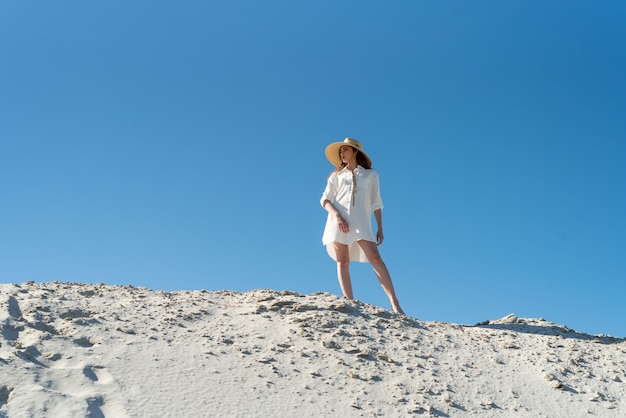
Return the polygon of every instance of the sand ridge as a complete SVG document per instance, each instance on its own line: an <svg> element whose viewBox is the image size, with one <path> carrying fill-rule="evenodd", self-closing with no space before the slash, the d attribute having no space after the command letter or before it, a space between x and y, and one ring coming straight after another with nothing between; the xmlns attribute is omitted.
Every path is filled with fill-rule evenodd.
<svg viewBox="0 0 626 418"><path fill-rule="evenodd" d="M421 321L356 301L349 301L329 293L302 294L264 289L241 293L228 291L187 291L165 292L129 286L54 282L48 283L0 284L0 417L78 417L137 417L366 416L420 416L622 417L626 410L626 340L585 334L542 319L519 318L514 315L473 325Z"/></svg>

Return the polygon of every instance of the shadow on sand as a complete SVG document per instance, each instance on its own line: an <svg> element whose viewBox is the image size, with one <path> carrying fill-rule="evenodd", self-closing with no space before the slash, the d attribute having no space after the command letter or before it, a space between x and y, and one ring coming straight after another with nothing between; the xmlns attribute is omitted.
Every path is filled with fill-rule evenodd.
<svg viewBox="0 0 626 418"><path fill-rule="evenodd" d="M592 335L575 331L565 326L554 324L546 321L544 326L540 323L529 323L522 319L517 319L517 323L493 323L487 322L474 325L472 327L484 328L509 331L514 332L550 336L559 336L563 338L569 338L590 341L605 344L615 344L625 342L626 338L621 338L605 335Z"/></svg>

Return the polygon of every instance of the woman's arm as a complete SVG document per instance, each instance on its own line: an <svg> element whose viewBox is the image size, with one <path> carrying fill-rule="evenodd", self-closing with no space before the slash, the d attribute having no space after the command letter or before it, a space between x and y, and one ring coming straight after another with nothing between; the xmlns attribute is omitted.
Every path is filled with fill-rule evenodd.
<svg viewBox="0 0 626 418"><path fill-rule="evenodd" d="M339 231L345 233L349 232L349 227L347 223L343 218L339 212L333 205L330 200L326 199L323 203L324 209L328 211L332 215L336 218Z"/></svg>
<svg viewBox="0 0 626 418"><path fill-rule="evenodd" d="M329 199L325 199L322 205L324 209L328 211L331 214L335 216L340 216L340 215L336 208L334 207Z"/></svg>
<svg viewBox="0 0 626 418"><path fill-rule="evenodd" d="M380 245L383 243L384 239L382 220L382 209L378 209L374 211L374 214L377 226L378 231L377 232L377 244Z"/></svg>

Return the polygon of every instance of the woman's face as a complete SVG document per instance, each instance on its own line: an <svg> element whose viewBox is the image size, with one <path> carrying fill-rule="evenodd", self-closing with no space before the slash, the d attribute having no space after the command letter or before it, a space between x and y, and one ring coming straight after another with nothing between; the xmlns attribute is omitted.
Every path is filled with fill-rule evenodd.
<svg viewBox="0 0 626 418"><path fill-rule="evenodd" d="M356 151L350 146L345 145L340 147L339 155L341 160L343 163L347 163L353 158L356 156Z"/></svg>

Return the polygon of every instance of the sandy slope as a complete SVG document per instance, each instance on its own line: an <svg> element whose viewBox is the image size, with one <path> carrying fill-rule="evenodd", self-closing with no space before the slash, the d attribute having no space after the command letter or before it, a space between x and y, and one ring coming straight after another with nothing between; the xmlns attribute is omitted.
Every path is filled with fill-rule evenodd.
<svg viewBox="0 0 626 418"><path fill-rule="evenodd" d="M261 290L246 293L197 291L166 293L141 288L54 282L0 285L0 417L123 417L408 416L423 416L626 417L626 342L619 338L589 336L546 321L509 317L475 326L416 321L370 305L347 301L324 292L311 295Z"/></svg>

